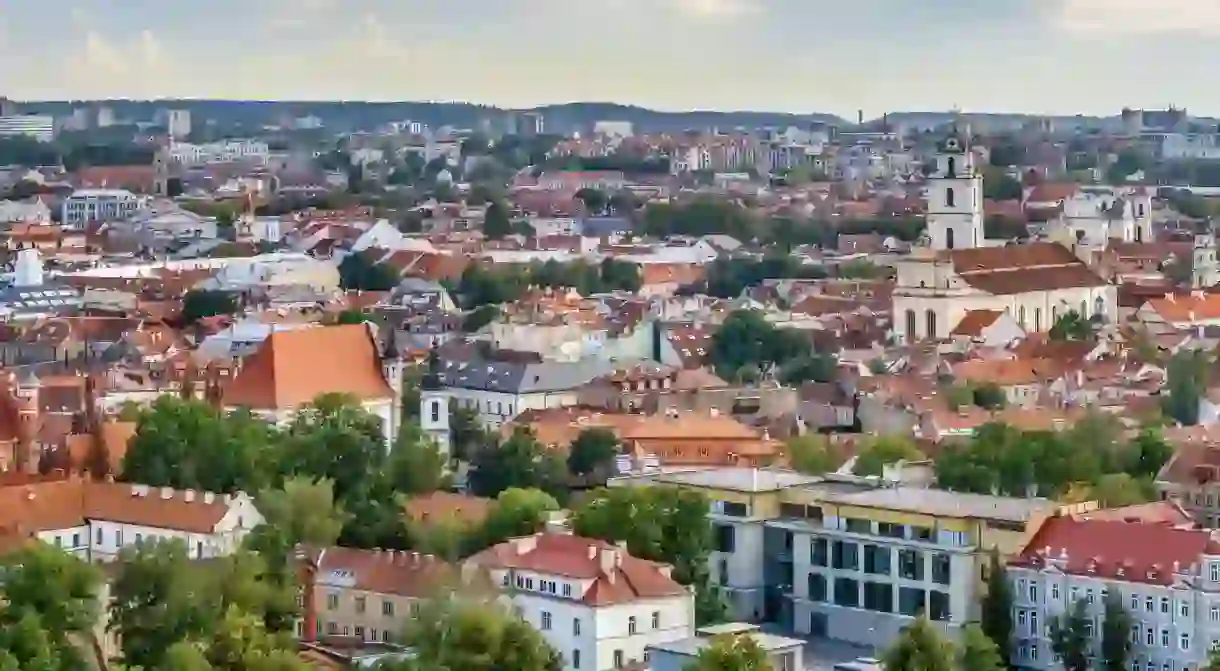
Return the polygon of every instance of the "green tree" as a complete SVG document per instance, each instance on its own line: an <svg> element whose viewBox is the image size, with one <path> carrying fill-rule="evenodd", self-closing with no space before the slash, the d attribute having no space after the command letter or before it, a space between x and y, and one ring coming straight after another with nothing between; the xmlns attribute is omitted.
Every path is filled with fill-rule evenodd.
<svg viewBox="0 0 1220 671"><path fill-rule="evenodd" d="M95 568L71 555L37 542L0 558L0 573L4 576L3 601L0 605L0 668L11 662L19 669L78 669L84 660L76 645L81 639L90 637L99 615L98 592L102 576Z"/></svg>
<svg viewBox="0 0 1220 671"><path fill-rule="evenodd" d="M839 451L834 449L827 437L819 434L807 434L789 439L786 444L786 455L790 466L795 470L808 475L819 475L836 470L842 465L843 458Z"/></svg>
<svg viewBox="0 0 1220 671"><path fill-rule="evenodd" d="M363 252L349 254L343 258L338 267L340 285L344 290L383 291L389 291L395 288L399 283L399 278L395 270L389 265L375 263Z"/></svg>
<svg viewBox="0 0 1220 671"><path fill-rule="evenodd" d="M452 452L452 458L460 460L468 460L479 450L489 443L493 439L486 430L477 410L450 404L450 432Z"/></svg>
<svg viewBox="0 0 1220 671"><path fill-rule="evenodd" d="M1102 624L1101 657L1101 670L1106 671L1125 671L1129 667L1132 644L1130 636L1133 619L1124 606L1120 594L1116 589L1107 594L1104 604L1105 611Z"/></svg>
<svg viewBox="0 0 1220 671"><path fill-rule="evenodd" d="M1148 502L1150 497L1143 484L1127 473L1108 473L1100 477L1091 487L1092 496L1104 507L1118 507Z"/></svg>
<svg viewBox="0 0 1220 671"><path fill-rule="evenodd" d="M773 666L766 651L759 645L755 638L749 635L721 635L713 638L710 644L702 648L694 660L685 666L684 671L773 671Z"/></svg>
<svg viewBox="0 0 1220 671"><path fill-rule="evenodd" d="M484 235L491 239L500 239L512 233L512 223L507 206L499 200L490 204L487 209L484 217L483 230Z"/></svg>
<svg viewBox="0 0 1220 671"><path fill-rule="evenodd" d="M417 668L471 671L498 671L506 669L517 671L560 671L564 666L563 657L547 644L541 633L494 601L481 601L462 599L438 599L425 606L419 617L411 618L403 641L415 651Z"/></svg>
<svg viewBox="0 0 1220 671"><path fill-rule="evenodd" d="M577 535L615 542L624 541L632 555L649 560L665 562L674 566L673 578L682 584L694 586L696 593L696 619L701 624L718 622L725 616L725 605L717 589L710 584L707 563L713 544L712 526L707 517L708 501L702 493L673 486L648 486L642 487L604 488L592 491L572 513L571 526Z"/></svg>
<svg viewBox="0 0 1220 671"><path fill-rule="evenodd" d="M952 646L926 617L922 615L904 629L882 656L882 667L887 671L954 671L955 660Z"/></svg>
<svg viewBox="0 0 1220 671"><path fill-rule="evenodd" d="M447 473L448 461L435 442L415 423L405 423L401 428L389 459L389 470L396 492L408 495L433 492L448 486L449 482Z"/></svg>
<svg viewBox="0 0 1220 671"><path fill-rule="evenodd" d="M1207 353L1197 350L1182 350L1172 357L1167 366L1167 393L1163 401L1165 413L1183 425L1194 425L1198 423L1199 413L1199 401L1207 389L1208 383L1208 372L1212 359Z"/></svg>
<svg viewBox="0 0 1220 671"><path fill-rule="evenodd" d="M348 309L340 312L335 318L335 323L348 325L353 324L362 324L368 321L369 317L364 311Z"/></svg>
<svg viewBox="0 0 1220 671"><path fill-rule="evenodd" d="M203 401L186 400L170 395L162 395L147 409L139 414L135 433L124 456L122 471L122 479L156 487L168 487L226 493L241 491L256 492L269 486L277 454L275 449L276 431L267 424L244 410L225 415Z"/></svg>
<svg viewBox="0 0 1220 671"><path fill-rule="evenodd" d="M991 642L1000 657L1005 661L1011 658L1011 648L1014 627L1012 611L1013 599L1012 588L1003 562L998 549L993 547L990 553L986 583L986 591L981 602L981 615L980 630ZM966 666L962 668L973 669L974 667Z"/></svg>
<svg viewBox="0 0 1220 671"><path fill-rule="evenodd" d="M183 298L182 319L184 323L194 323L200 319L220 315L231 315L236 313L239 308L236 296L230 292L209 290L192 290L187 292Z"/></svg>
<svg viewBox="0 0 1220 671"><path fill-rule="evenodd" d="M583 202L587 212L596 214L601 212L609 205L609 199L606 193L597 189L589 188L583 188L576 192L575 197Z"/></svg>
<svg viewBox="0 0 1220 671"><path fill-rule="evenodd" d="M839 265L837 269L837 276L844 279L872 279L883 278L888 272L886 268L875 264L865 259L858 259L848 261Z"/></svg>
<svg viewBox="0 0 1220 671"><path fill-rule="evenodd" d="M917 449L912 441L899 436L883 436L872 440L858 455L852 469L853 474L867 476L878 476L882 474L885 466L901 461L919 461L926 457Z"/></svg>
<svg viewBox="0 0 1220 671"><path fill-rule="evenodd" d="M567 457L567 468L570 473L580 476L586 476L598 473L609 475L613 470L615 459L620 450L619 440L612 430L599 427L594 427L582 431L570 445Z"/></svg>
<svg viewBox="0 0 1220 671"><path fill-rule="evenodd" d="M988 167L983 170L983 184L984 198L990 200L1021 200L1023 196L1023 188L1020 181L1010 176L1002 169Z"/></svg>
<svg viewBox="0 0 1220 671"><path fill-rule="evenodd" d="M738 310L731 313L713 334L710 358L719 375L728 379L736 377L738 371L747 366L759 368L765 366L778 367L798 359L810 357L812 353L811 344L799 333L790 329L779 329L765 320L761 313L747 310Z"/></svg>
<svg viewBox="0 0 1220 671"><path fill-rule="evenodd" d="M973 404L981 408L994 410L1004 408L1007 404L1007 398L1003 389L993 382L986 382L972 388Z"/></svg>
<svg viewBox="0 0 1220 671"><path fill-rule="evenodd" d="M995 642L983 632L979 625L972 623L963 628L960 643L957 650L957 660L959 668L965 671L1001 671L1007 668L1007 664Z"/></svg>
<svg viewBox="0 0 1220 671"><path fill-rule="evenodd" d="M1052 340L1064 341L1075 340L1090 340L1093 336L1093 324L1082 316L1074 309L1059 316L1049 331L1049 335Z"/></svg>
<svg viewBox="0 0 1220 671"><path fill-rule="evenodd" d="M541 531L552 514L560 509L558 502L547 493L537 489L509 488L500 493L497 497L481 527L472 534L468 542L467 553L472 553L513 537L525 536Z"/></svg>
<svg viewBox="0 0 1220 671"><path fill-rule="evenodd" d="M301 544L324 547L334 544L339 535L347 517L334 498L333 485L329 480L314 480L307 477L296 476L287 478L281 487L261 492L257 499L258 510L264 516L264 528L284 535L290 545Z"/></svg>
<svg viewBox="0 0 1220 671"><path fill-rule="evenodd" d="M565 495L566 467L561 458L550 452L536 440L528 430L519 427L500 445L490 442L477 449L471 457L468 481L472 492L479 496L494 497L508 488L539 489L557 497Z"/></svg>
<svg viewBox="0 0 1220 671"><path fill-rule="evenodd" d="M1065 671L1088 671L1089 667L1088 657L1092 640L1089 634L1090 620L1086 603L1081 598L1070 605L1068 611L1051 620L1051 639L1052 649L1060 658ZM1129 629L1124 633L1129 636Z"/></svg>
<svg viewBox="0 0 1220 671"><path fill-rule="evenodd" d="M489 324L499 319L502 313L501 309L495 305L482 305L467 313L463 318L461 328L463 332L470 333L474 333L479 331Z"/></svg>

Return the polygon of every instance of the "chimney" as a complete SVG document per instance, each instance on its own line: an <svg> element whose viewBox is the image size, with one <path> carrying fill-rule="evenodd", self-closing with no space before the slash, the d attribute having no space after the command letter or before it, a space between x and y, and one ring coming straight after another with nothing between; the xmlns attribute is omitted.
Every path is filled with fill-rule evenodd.
<svg viewBox="0 0 1220 671"><path fill-rule="evenodd" d="M592 560L597 557L598 547L595 545L588 545L588 559Z"/></svg>
<svg viewBox="0 0 1220 671"><path fill-rule="evenodd" d="M173 489L169 487L162 487L160 490L160 496L162 500L167 500L173 498Z"/></svg>
<svg viewBox="0 0 1220 671"><path fill-rule="evenodd" d="M615 581L616 568L619 564L620 551L616 548L610 547L605 548L600 548L600 553L599 562L601 571L608 579L612 585Z"/></svg>
<svg viewBox="0 0 1220 671"><path fill-rule="evenodd" d="M215 499L215 493L208 491L203 493L204 503L208 504L212 504Z"/></svg>
<svg viewBox="0 0 1220 671"><path fill-rule="evenodd" d="M193 502L195 499L195 490L191 489L184 490L184 497L183 497L186 502Z"/></svg>
<svg viewBox="0 0 1220 671"><path fill-rule="evenodd" d="M410 555L411 562L410 562L412 566L418 566L420 563L421 554L417 552L411 552Z"/></svg>

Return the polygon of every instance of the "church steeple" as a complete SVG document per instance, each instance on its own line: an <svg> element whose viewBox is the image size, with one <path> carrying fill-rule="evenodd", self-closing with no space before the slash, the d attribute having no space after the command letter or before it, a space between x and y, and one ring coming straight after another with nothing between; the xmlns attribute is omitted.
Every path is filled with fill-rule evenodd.
<svg viewBox="0 0 1220 671"><path fill-rule="evenodd" d="M449 398L444 386L441 360L438 348L435 344L430 351L427 360L427 369L421 380L420 387L420 427L437 445L442 453L447 456L451 453L451 438L449 420Z"/></svg>
<svg viewBox="0 0 1220 671"><path fill-rule="evenodd" d="M927 232L932 248L939 250L949 250L984 246L982 177L975 165L968 139L957 133L955 126L953 131L938 143L934 168L928 179L927 199L928 203Z"/></svg>

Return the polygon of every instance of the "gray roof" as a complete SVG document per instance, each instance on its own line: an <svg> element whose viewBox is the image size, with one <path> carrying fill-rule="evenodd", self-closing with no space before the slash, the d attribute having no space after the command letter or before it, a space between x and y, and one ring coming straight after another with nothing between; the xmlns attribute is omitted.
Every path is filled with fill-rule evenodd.
<svg viewBox="0 0 1220 671"><path fill-rule="evenodd" d="M883 486L865 490L827 489L824 493L827 501L836 503L919 513L935 516L990 519L1025 523L1034 515L1055 506L1054 502L1043 498L1019 498L963 493L927 488L896 486ZM813 484L811 488L820 488L821 484Z"/></svg>
<svg viewBox="0 0 1220 671"><path fill-rule="evenodd" d="M612 372L615 366L608 362L590 359L573 362L544 361L539 363L508 362L476 359L468 361L444 361L442 375L444 384L449 387L519 394L569 390L580 386L599 376Z"/></svg>
<svg viewBox="0 0 1220 671"><path fill-rule="evenodd" d="M582 235L594 237L632 231L632 223L630 219L623 217L587 217L580 220L580 226Z"/></svg>
<svg viewBox="0 0 1220 671"><path fill-rule="evenodd" d="M676 641L649 644L649 648L679 655L694 657L698 655L700 651L712 643L712 636L696 636ZM785 650L804 646L804 640L759 631L747 633L766 652Z"/></svg>
<svg viewBox="0 0 1220 671"><path fill-rule="evenodd" d="M748 492L758 492L775 491L789 487L813 483L822 479L817 476L809 476L793 471L780 469L729 467L715 467L703 469L665 472L652 476L657 482L709 488Z"/></svg>
<svg viewBox="0 0 1220 671"><path fill-rule="evenodd" d="M51 285L45 284L36 286L7 286L0 289L0 305L11 309L17 313L74 313L81 305L80 293L67 285Z"/></svg>

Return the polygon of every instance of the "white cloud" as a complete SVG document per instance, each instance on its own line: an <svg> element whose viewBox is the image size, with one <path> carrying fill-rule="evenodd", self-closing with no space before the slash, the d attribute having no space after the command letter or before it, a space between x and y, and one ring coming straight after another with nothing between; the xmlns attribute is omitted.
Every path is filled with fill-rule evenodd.
<svg viewBox="0 0 1220 671"><path fill-rule="evenodd" d="M1058 27L1070 33L1090 37L1106 37L1161 34L1203 35L1210 37L1220 35L1220 0L1063 0L1057 18Z"/></svg>
<svg viewBox="0 0 1220 671"><path fill-rule="evenodd" d="M674 7L684 15L694 18L716 20L739 17L743 15L759 13L762 9L762 5L755 0L673 0Z"/></svg>

